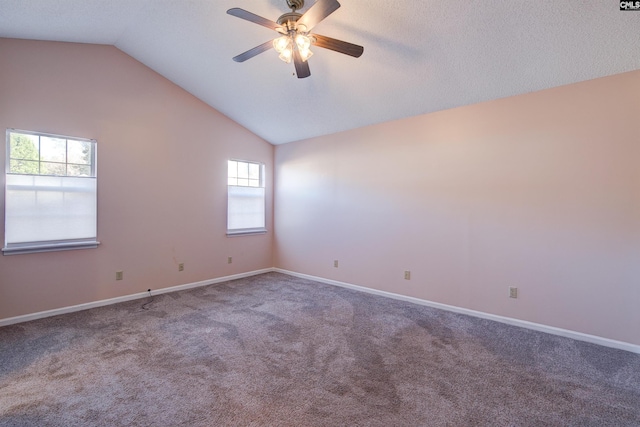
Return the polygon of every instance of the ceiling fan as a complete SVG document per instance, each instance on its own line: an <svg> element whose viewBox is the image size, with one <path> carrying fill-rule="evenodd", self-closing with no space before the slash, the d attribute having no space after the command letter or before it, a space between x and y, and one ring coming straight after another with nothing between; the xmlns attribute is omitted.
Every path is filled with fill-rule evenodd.
<svg viewBox="0 0 640 427"><path fill-rule="evenodd" d="M276 22L259 16L240 8L229 9L227 13L231 15L272 29L280 33L280 37L268 41L245 52L232 59L237 62L243 62L273 47L279 54L279 58L288 64L293 60L298 78L305 78L310 76L310 69L307 61L312 54L310 47L315 46L331 50L358 58L362 55L364 48L357 45L317 34L310 34L311 30L319 23L340 7L340 3L336 0L319 0L314 4L303 14L295 12L304 6L304 0L286 0L287 4L291 11L280 16Z"/></svg>

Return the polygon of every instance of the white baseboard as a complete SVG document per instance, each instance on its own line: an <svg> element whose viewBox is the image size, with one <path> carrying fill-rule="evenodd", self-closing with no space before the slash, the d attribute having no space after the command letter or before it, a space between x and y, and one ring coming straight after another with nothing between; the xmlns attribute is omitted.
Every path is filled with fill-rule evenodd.
<svg viewBox="0 0 640 427"><path fill-rule="evenodd" d="M273 268L272 271L319 282L386 297L444 310L499 322L568 338L640 354L640 345L633 344L578 332L522 320L477 311L430 301L417 298L374 289L352 284L319 277L295 272L277 268Z"/></svg>
<svg viewBox="0 0 640 427"><path fill-rule="evenodd" d="M142 292L134 294L82 304L39 312L35 313L8 318L0 319L0 327L58 315L104 306L127 301L148 297L150 295L146 292ZM156 295L209 285L252 276L274 271L273 267L265 269L243 273L197 282L160 289L152 291L152 295Z"/></svg>

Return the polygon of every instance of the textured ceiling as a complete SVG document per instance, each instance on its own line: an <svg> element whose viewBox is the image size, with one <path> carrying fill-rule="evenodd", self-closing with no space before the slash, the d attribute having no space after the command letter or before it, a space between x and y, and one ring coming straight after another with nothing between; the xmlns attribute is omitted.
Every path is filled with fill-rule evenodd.
<svg viewBox="0 0 640 427"><path fill-rule="evenodd" d="M596 0L569 2L545 0L472 0L464 1L339 0L343 6L316 27L313 32L365 46L364 55L358 59L316 47L309 62L312 76L303 80L295 78L293 64L284 64L272 50L240 64L230 58L278 35L275 31L225 14L228 8L240 7L271 20L288 11L285 0L0 0L0 37L112 44L274 145L401 118L524 93L633 70L640 69L640 12L620 12L618 0ZM304 12L314 3L308 0Z"/></svg>

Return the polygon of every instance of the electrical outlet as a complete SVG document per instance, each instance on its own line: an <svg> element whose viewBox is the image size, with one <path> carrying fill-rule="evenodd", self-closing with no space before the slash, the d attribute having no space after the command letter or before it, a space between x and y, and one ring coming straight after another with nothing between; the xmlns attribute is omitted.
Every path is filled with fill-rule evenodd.
<svg viewBox="0 0 640 427"><path fill-rule="evenodd" d="M123 271L117 271L116 274L116 280L123 280Z"/></svg>
<svg viewBox="0 0 640 427"><path fill-rule="evenodd" d="M516 287L509 287L509 297L512 298L517 299L518 297L518 288Z"/></svg>
<svg viewBox="0 0 640 427"><path fill-rule="evenodd" d="M334 260L334 267L337 268L339 267L339 262L338 260Z"/></svg>
<svg viewBox="0 0 640 427"><path fill-rule="evenodd" d="M184 271L184 263L179 263L178 266L178 271Z"/></svg>
<svg viewBox="0 0 640 427"><path fill-rule="evenodd" d="M228 264L232 264L232 258L233 257L229 256L227 262Z"/></svg>
<svg viewBox="0 0 640 427"><path fill-rule="evenodd" d="M404 271L404 279L406 280L410 280L411 278L411 272L409 271Z"/></svg>

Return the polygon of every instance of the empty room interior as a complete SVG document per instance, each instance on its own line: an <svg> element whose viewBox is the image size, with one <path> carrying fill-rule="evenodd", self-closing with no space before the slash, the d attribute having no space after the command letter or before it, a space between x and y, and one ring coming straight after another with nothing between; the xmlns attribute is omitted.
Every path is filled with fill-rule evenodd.
<svg viewBox="0 0 640 427"><path fill-rule="evenodd" d="M0 128L6 132L0 204L0 426L252 426L640 426L640 6L637 2L490 2L307 0L152 1L0 0Z"/></svg>

